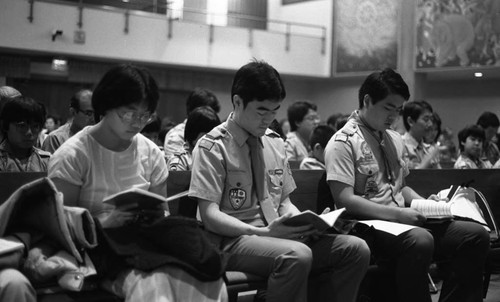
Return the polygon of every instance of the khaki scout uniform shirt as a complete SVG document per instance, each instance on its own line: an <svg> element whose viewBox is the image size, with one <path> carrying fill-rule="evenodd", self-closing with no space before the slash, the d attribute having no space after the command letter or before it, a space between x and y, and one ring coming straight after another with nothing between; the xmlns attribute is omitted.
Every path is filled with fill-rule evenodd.
<svg viewBox="0 0 500 302"><path fill-rule="evenodd" d="M392 172L393 177L392 181L387 178L387 169L384 163L384 156L381 150L380 143L373 143L373 140L365 138L359 126L362 122L356 110L350 117L348 121L344 127L334 135L327 145L325 152L325 161L328 181L338 181L344 183L353 187L355 194L380 204L404 207L404 199L402 195L401 190L404 185L404 178L410 173L403 159L404 144L400 134L392 130L386 130L385 139L390 139L394 146L395 154L388 154L394 168Z"/></svg>
<svg viewBox="0 0 500 302"><path fill-rule="evenodd" d="M16 158L11 150L9 145L5 139L0 145L0 172L43 172L47 171L49 158L50 160L51 153L34 147L33 146L31 154L25 163Z"/></svg>
<svg viewBox="0 0 500 302"><path fill-rule="evenodd" d="M454 165L455 170L456 169L487 169L492 168L492 164L486 159L479 159L476 161L463 154L461 154L456 161Z"/></svg>
<svg viewBox="0 0 500 302"><path fill-rule="evenodd" d="M265 226L264 220L253 184L250 149L246 141L249 136L248 132L240 127L232 118L232 113L227 121L216 127L199 141L193 152L193 160L192 175L190 185L189 196L208 200L218 204L221 211L251 225L258 226ZM277 133L269 129L261 139L263 146L264 157L266 169L266 183L269 197L272 201L275 210L280 214L280 208L287 197L296 187L285 155L284 142Z"/></svg>
<svg viewBox="0 0 500 302"><path fill-rule="evenodd" d="M406 163L407 162L409 169L413 169L417 167L422 161L424 157L425 157L432 152L432 148L436 148L438 146L425 145L421 142L417 142L415 138L407 131L402 137L405 144L405 150L404 155ZM440 169L441 167L439 161L439 153L431 160L429 168L434 169Z"/></svg>

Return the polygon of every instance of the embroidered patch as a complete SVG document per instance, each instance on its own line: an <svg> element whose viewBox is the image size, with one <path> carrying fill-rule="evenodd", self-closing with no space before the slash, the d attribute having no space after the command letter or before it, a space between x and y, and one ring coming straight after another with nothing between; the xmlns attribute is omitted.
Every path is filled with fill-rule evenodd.
<svg viewBox="0 0 500 302"><path fill-rule="evenodd" d="M232 207L236 210L240 209L244 203L246 199L246 195L247 195L245 190L237 188L233 188L235 189L230 189L229 194L229 200Z"/></svg>
<svg viewBox="0 0 500 302"><path fill-rule="evenodd" d="M202 139L199 143L199 147L203 148L209 151L210 151L213 146L215 143L212 141L206 139Z"/></svg>
<svg viewBox="0 0 500 302"><path fill-rule="evenodd" d="M268 170L269 175L283 175L283 169L275 169L273 170Z"/></svg>

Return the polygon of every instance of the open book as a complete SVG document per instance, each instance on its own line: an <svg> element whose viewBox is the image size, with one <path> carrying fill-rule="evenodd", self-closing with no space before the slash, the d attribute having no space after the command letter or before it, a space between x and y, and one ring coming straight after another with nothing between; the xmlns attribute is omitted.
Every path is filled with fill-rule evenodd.
<svg viewBox="0 0 500 302"><path fill-rule="evenodd" d="M345 211L345 207L337 210L332 211L325 214L321 214L319 215L309 210L307 210L296 215L291 217L282 223L289 226L296 226L311 225L315 227L318 231L324 231L329 228L334 226L336 221L340 218Z"/></svg>
<svg viewBox="0 0 500 302"><path fill-rule="evenodd" d="M428 219L442 219L444 220L453 218L452 207L452 202L430 200L426 199L413 199L410 207L418 211L422 214Z"/></svg>
<svg viewBox="0 0 500 302"><path fill-rule="evenodd" d="M468 199L462 194L454 194L448 202L423 199L413 199L410 207L416 209L428 219L445 220L453 219L470 220L477 222L483 225L487 228L487 224L479 207L475 202Z"/></svg>
<svg viewBox="0 0 500 302"><path fill-rule="evenodd" d="M10 239L9 237L3 237L5 238L0 238L0 255L8 254L9 253L17 250L21 250L24 248L24 244L18 241Z"/></svg>
<svg viewBox="0 0 500 302"><path fill-rule="evenodd" d="M145 209L152 209L157 208L159 204L165 203L188 195L188 191L184 191L175 195L165 198L164 196L145 190L137 188L132 188L127 190L122 191L104 198L103 202L109 204L113 205L118 208L121 207Z"/></svg>

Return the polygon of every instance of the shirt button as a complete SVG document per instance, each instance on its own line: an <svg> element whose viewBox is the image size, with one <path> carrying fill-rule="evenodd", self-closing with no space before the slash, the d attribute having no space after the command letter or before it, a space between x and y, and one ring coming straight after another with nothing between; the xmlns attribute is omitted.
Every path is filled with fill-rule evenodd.
<svg viewBox="0 0 500 302"><path fill-rule="evenodd" d="M239 182L235 185L238 187L242 186L241 185L241 183Z"/></svg>

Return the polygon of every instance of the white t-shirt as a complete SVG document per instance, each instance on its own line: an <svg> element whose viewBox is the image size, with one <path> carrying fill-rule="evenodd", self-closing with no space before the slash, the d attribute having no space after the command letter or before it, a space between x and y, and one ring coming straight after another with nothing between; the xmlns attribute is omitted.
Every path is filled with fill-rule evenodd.
<svg viewBox="0 0 500 302"><path fill-rule="evenodd" d="M168 173L165 160L161 151L154 143L141 134L137 134L130 145L126 150L119 152L112 151L99 144L90 134L90 129L94 126L89 126L73 136L57 149L51 158L48 169L48 177L53 178L59 178L70 183L81 187L79 199L77 205L88 209L94 217L108 214L114 207L101 202L107 196L129 188L135 187L147 190L152 187L165 183Z"/></svg>

